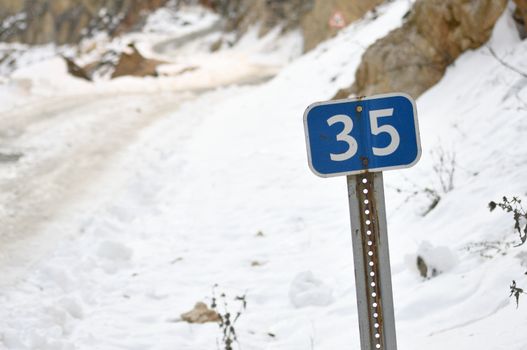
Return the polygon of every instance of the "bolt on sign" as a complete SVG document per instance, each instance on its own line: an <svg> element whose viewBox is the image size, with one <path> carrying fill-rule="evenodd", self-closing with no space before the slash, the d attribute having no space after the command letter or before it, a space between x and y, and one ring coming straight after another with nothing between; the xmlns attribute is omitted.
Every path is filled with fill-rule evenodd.
<svg viewBox="0 0 527 350"><path fill-rule="evenodd" d="M375 350L380 349L397 350L387 231L387 226L382 171L411 167L420 159L421 150L415 101L408 95L401 93L394 93L361 98L315 103L308 107L304 114L304 124L309 166L315 174L322 177L347 176L348 193L351 225L361 350Z"/></svg>

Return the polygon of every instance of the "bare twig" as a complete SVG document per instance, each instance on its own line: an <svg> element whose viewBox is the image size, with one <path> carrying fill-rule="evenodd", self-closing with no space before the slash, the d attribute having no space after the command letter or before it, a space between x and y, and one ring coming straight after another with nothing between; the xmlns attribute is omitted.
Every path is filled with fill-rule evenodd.
<svg viewBox="0 0 527 350"><path fill-rule="evenodd" d="M521 205L522 200L517 197L510 199L505 196L502 198L502 202L498 202L491 201L488 205L490 211L493 211L497 206L506 212L512 213L513 217L515 231L518 233L521 241L516 247L522 245L527 242L527 224L522 221L527 219L527 214L526 210Z"/></svg>
<svg viewBox="0 0 527 350"><path fill-rule="evenodd" d="M502 65L512 71L513 71L518 74L525 78L527 78L527 73L522 71L510 64L505 61L500 57L497 54L494 50L490 45L487 45L487 47L492 56Z"/></svg>
<svg viewBox="0 0 527 350"><path fill-rule="evenodd" d="M519 303L519 298L521 294L526 294L524 290L522 288L518 288L515 280L513 280L511 285L510 288L510 297L514 297L516 301L517 307L518 309Z"/></svg>
<svg viewBox="0 0 527 350"><path fill-rule="evenodd" d="M236 323L244 311L246 310L247 304L246 293L241 296L236 296L233 300L238 303L239 309L235 314L229 306L227 295L225 293L221 293L219 297L216 297L215 291L218 285L214 285L212 292L212 298L211 309L217 312L220 320L219 325L222 335L221 343L223 350L234 350L235 342L240 350L241 348L238 340L238 336L235 327ZM222 302L222 308L221 310L218 304ZM217 339L217 348L219 349L219 342Z"/></svg>
<svg viewBox="0 0 527 350"><path fill-rule="evenodd" d="M454 186L454 178L456 167L456 155L454 151L450 152L446 151L440 146L432 151L432 155L435 159L433 169L436 174L440 184L442 190L445 194L453 190Z"/></svg>

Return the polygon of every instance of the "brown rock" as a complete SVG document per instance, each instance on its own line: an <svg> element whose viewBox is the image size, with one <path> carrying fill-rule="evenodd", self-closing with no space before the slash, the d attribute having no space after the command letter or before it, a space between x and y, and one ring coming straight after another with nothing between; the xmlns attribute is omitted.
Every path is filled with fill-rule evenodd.
<svg viewBox="0 0 527 350"><path fill-rule="evenodd" d="M131 53L122 53L111 77L114 78L127 75L135 76L139 77L150 76L157 76L157 67L166 62L146 58L143 56L141 54L133 44L130 44L129 47L131 49Z"/></svg>
<svg viewBox="0 0 527 350"><path fill-rule="evenodd" d="M165 5L168 0L131 0L123 2L126 4L121 12L124 13L124 17L117 27L113 34L119 34L125 32L129 30L139 23L142 18L147 14L152 11ZM91 2L93 0L83 0L87 2ZM108 0L104 1L108 3Z"/></svg>
<svg viewBox="0 0 527 350"><path fill-rule="evenodd" d="M83 79L88 81L92 81L91 77L89 76L85 70L76 64L73 60L66 57L63 57L67 65L67 67L68 73L78 78Z"/></svg>
<svg viewBox="0 0 527 350"><path fill-rule="evenodd" d="M313 0L290 0L286 1L280 0L240 0L232 2L241 2L240 7L242 10L241 17L236 24L237 29L242 33L246 31L251 26L255 24L260 24L260 37L266 34L272 29L279 25L286 31L298 27L302 17L305 13L311 9L311 4Z"/></svg>
<svg viewBox="0 0 527 350"><path fill-rule="evenodd" d="M223 44L223 38L220 37L220 38L213 42L210 46L210 52L216 52L220 50Z"/></svg>
<svg viewBox="0 0 527 350"><path fill-rule="evenodd" d="M286 0L199 0L202 4L222 14L227 20L227 30L236 30L240 36L246 32L249 27L257 23L261 25L259 34L264 35L277 26L281 26L285 32L291 29L300 28L304 35L305 51L312 49L318 44L336 34L340 28L330 26L331 17L338 12L343 17L345 26L362 17L368 11L385 1L382 0Z"/></svg>
<svg viewBox="0 0 527 350"><path fill-rule="evenodd" d="M215 311L209 308L206 304L202 302L198 302L191 311L181 314L181 319L186 322L191 323L201 323L199 324L210 322L219 322L220 318L219 314Z"/></svg>
<svg viewBox="0 0 527 350"><path fill-rule="evenodd" d="M105 30L111 35L126 31L134 26L150 11L164 5L168 0L40 0L36 1L2 0L0 4L0 24L7 20L12 21L14 17L19 18L17 22L0 30L0 41L16 41L31 44L41 44L51 42L59 44L78 42L85 34L95 30ZM104 11L105 15L101 16Z"/></svg>
<svg viewBox="0 0 527 350"><path fill-rule="evenodd" d="M304 50L308 51L312 49L321 42L333 36L339 31L339 27L332 27L329 20L338 13L343 16L345 26L361 18L369 11L373 9L378 5L384 2L384 0L315 0L312 9L304 15L301 21L301 28L304 35Z"/></svg>
<svg viewBox="0 0 527 350"><path fill-rule="evenodd" d="M24 6L24 5L23 1L17 0L2 0L2 5L1 3L2 10L6 13L17 13L23 10Z"/></svg>
<svg viewBox="0 0 527 350"><path fill-rule="evenodd" d="M424 260L421 256L417 256L417 260L416 262L418 270L422 278L427 278L428 274L428 267Z"/></svg>
<svg viewBox="0 0 527 350"><path fill-rule="evenodd" d="M339 89L335 95L333 96L332 100L334 100L347 99L352 93L351 88L342 88L344 89Z"/></svg>
<svg viewBox="0 0 527 350"><path fill-rule="evenodd" d="M212 10L216 10L214 6L214 1L212 0L199 0L199 4L202 6L203 6Z"/></svg>
<svg viewBox="0 0 527 350"><path fill-rule="evenodd" d="M442 271L438 271L435 267L429 267L423 257L422 257L418 255L416 263L417 263L417 268L421 277L428 279L438 276L441 272Z"/></svg>
<svg viewBox="0 0 527 350"><path fill-rule="evenodd" d="M368 48L356 73L356 79L352 89L353 93L360 95L366 95L396 91L406 92L414 97L417 97L440 80L448 66L464 51L477 48L484 44L489 38L494 25L506 7L507 0L417 0L412 10L403 26L391 32Z"/></svg>
<svg viewBox="0 0 527 350"><path fill-rule="evenodd" d="M521 32L523 38L527 37L527 0L514 0L517 6L516 10L514 14L515 18L519 24L523 26L523 28Z"/></svg>

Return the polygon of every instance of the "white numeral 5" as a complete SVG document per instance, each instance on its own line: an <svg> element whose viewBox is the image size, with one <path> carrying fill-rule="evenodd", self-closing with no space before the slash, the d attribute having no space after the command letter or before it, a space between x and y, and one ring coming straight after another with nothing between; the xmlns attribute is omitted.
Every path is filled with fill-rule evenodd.
<svg viewBox="0 0 527 350"><path fill-rule="evenodd" d="M336 123L340 123L344 124L344 128L341 133L336 136L336 140L346 142L348 145L348 149L345 153L336 154L330 153L330 157L332 161L343 161L347 160L351 158L357 153L358 147L357 141L349 134L353 128L353 122L350 116L341 114L330 117L327 121L327 125L331 126Z"/></svg>
<svg viewBox="0 0 527 350"><path fill-rule="evenodd" d="M393 116L393 108L388 108L390 109L373 110L369 112L370 118L371 131L373 135L378 135L382 133L387 133L391 136L391 141L389 145L381 148L376 147L372 147L374 155L380 156L384 156L389 155L395 152L398 147L400 143L400 137L398 132L392 125L386 125L378 126L378 118L387 117Z"/></svg>

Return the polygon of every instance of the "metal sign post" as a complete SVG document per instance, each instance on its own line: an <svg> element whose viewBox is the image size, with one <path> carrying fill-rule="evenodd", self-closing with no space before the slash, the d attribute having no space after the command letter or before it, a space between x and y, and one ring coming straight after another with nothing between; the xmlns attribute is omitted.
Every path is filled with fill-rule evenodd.
<svg viewBox="0 0 527 350"><path fill-rule="evenodd" d="M354 262L357 302L359 314L359 325L362 350L384 349L393 350L397 349L389 256L382 172L366 174L347 176Z"/></svg>
<svg viewBox="0 0 527 350"><path fill-rule="evenodd" d="M354 262L360 337L362 350L397 350L387 230L382 171L410 167L419 160L421 152L415 102L410 96L403 94L387 94L367 98L330 101L311 105L304 114L304 120L309 166L316 175L326 177L346 175L347 179Z"/></svg>

